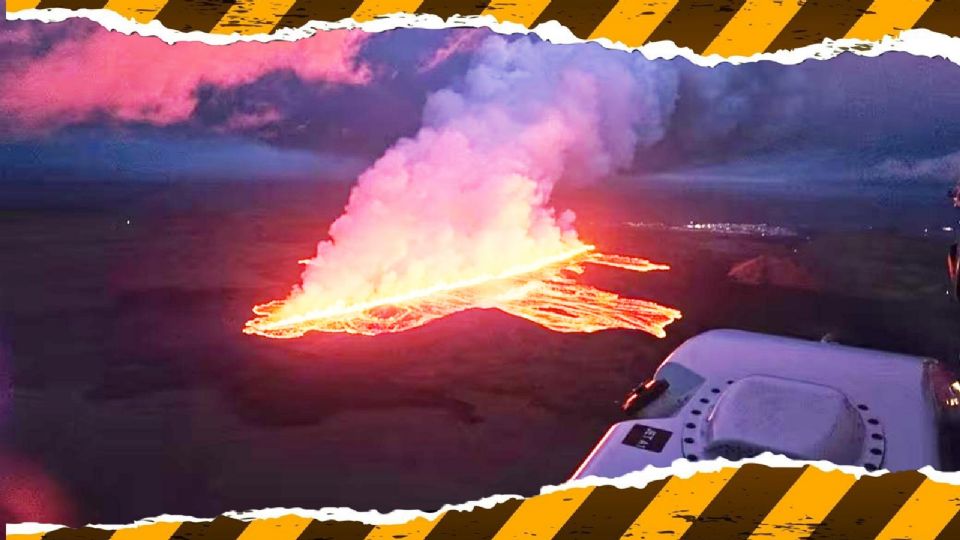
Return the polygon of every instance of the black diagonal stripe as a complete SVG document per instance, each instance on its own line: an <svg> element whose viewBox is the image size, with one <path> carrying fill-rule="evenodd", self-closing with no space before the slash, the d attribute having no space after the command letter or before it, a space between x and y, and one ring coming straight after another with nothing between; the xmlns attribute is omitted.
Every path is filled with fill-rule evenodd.
<svg viewBox="0 0 960 540"><path fill-rule="evenodd" d="M211 521L201 522L185 522L178 527L171 537L171 540L235 540L244 531L248 524L247 522L241 521L223 516L220 516Z"/></svg>
<svg viewBox="0 0 960 540"><path fill-rule="evenodd" d="M810 537L811 540L819 540L841 538L874 538L882 530L925 479L925 475L916 471L904 471L876 477L863 476L857 481L817 527Z"/></svg>
<svg viewBox="0 0 960 540"><path fill-rule="evenodd" d="M472 15L479 15L489 4L491 0L425 0L417 10L418 13L423 13L434 14L446 19L455 15L467 16Z"/></svg>
<svg viewBox="0 0 960 540"><path fill-rule="evenodd" d="M55 8L78 9L102 9L106 4L108 0L41 0L37 7L38 9Z"/></svg>
<svg viewBox="0 0 960 540"><path fill-rule="evenodd" d="M673 41L678 47L687 47L698 53L703 52L743 5L746 0L718 0L714 2L701 0L680 0L668 14L649 37L648 42L663 41Z"/></svg>
<svg viewBox="0 0 960 540"><path fill-rule="evenodd" d="M536 20L530 27L549 21L558 21L570 30L575 36L586 39L590 35L610 12L617 3L617 0L597 0L593 1L573 0L552 0Z"/></svg>
<svg viewBox="0 0 960 540"><path fill-rule="evenodd" d="M342 0L338 1L322 0L296 0L293 5L280 20L275 28L299 28L311 21L326 21L331 22L351 17L358 7L362 4L362 0Z"/></svg>
<svg viewBox="0 0 960 540"><path fill-rule="evenodd" d="M935 540L954 540L960 538L960 511L958 511L938 535Z"/></svg>
<svg viewBox="0 0 960 540"><path fill-rule="evenodd" d="M208 32L214 28L230 8L235 4L237 0L169 0L157 15L156 19L168 28L185 32L196 31Z"/></svg>
<svg viewBox="0 0 960 540"><path fill-rule="evenodd" d="M659 480L650 483L642 489L631 488L623 489L607 486L596 487L556 534L554 540L573 540L579 538L620 538L660 491L667 480Z"/></svg>
<svg viewBox="0 0 960 540"><path fill-rule="evenodd" d="M842 38L867 11L873 0L807 0L796 14L767 48L768 53L786 49L793 49L822 42L825 38L836 39Z"/></svg>
<svg viewBox="0 0 960 540"><path fill-rule="evenodd" d="M523 499L512 499L496 505L490 509L478 508L468 511L450 511L445 514L427 536L424 540L487 540L493 537L522 503Z"/></svg>
<svg viewBox="0 0 960 540"><path fill-rule="evenodd" d="M955 37L960 35L960 0L935 0L915 25L916 28L923 28Z"/></svg>
<svg viewBox="0 0 960 540"><path fill-rule="evenodd" d="M368 524L352 521L322 521L312 520L299 536L297 540L363 540L374 527Z"/></svg>
<svg viewBox="0 0 960 540"><path fill-rule="evenodd" d="M682 538L684 540L709 540L723 538L746 538L757 527L803 472L804 468L774 468L756 464L744 464L739 469L698 517L694 521Z"/></svg>
<svg viewBox="0 0 960 540"><path fill-rule="evenodd" d="M112 535L114 531L88 527L83 527L81 528L62 528L51 531L43 535L43 540L106 540Z"/></svg>

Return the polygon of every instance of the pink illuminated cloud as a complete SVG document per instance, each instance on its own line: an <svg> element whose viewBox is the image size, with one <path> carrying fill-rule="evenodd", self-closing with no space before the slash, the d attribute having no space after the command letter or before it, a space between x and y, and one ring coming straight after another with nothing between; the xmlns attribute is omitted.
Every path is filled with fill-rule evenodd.
<svg viewBox="0 0 960 540"><path fill-rule="evenodd" d="M0 520L6 523L35 522L46 523L73 524L76 516L75 506L66 492L54 478L36 464L10 452L0 449Z"/></svg>
<svg viewBox="0 0 960 540"><path fill-rule="evenodd" d="M34 38L34 32L30 26L22 25L11 27L7 24L0 32L0 45L23 45L32 42Z"/></svg>
<svg viewBox="0 0 960 540"><path fill-rule="evenodd" d="M282 120L282 114L276 108L267 106L250 112L237 112L230 116L219 128L222 131L230 132L252 130L264 127Z"/></svg>
<svg viewBox="0 0 960 540"><path fill-rule="evenodd" d="M267 73L284 70L292 71L304 80L352 85L365 84L370 78L370 69L356 57L367 35L356 31L321 32L310 38L294 42L246 43L218 46L187 42L170 45L152 37L130 36L99 29L88 34L63 40L38 57L27 59L0 75L0 111L26 130L45 130L83 121L104 115L120 121L131 121L167 125L189 119L197 104L197 88L207 85L228 88L251 83Z"/></svg>
<svg viewBox="0 0 960 540"><path fill-rule="evenodd" d="M428 57L423 60L418 67L418 71L422 73L431 71L442 65L455 55L459 54L472 52L477 49L488 34L481 30L469 29L471 30L460 30L447 39L443 45L437 49Z"/></svg>

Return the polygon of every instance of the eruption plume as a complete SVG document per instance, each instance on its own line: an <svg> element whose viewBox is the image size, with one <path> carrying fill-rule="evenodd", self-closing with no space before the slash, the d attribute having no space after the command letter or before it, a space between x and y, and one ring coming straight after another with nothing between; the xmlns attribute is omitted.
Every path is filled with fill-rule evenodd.
<svg viewBox="0 0 960 540"><path fill-rule="evenodd" d="M406 330L452 313L475 307L497 308L559 331L593 331L609 328L635 328L662 336L665 326L680 316L678 311L645 301L625 298L575 282L584 264L600 264L640 272L667 268L641 259L600 254L576 235L572 211L556 212L549 204L553 188L561 178L588 183L630 165L637 145L649 145L664 136L664 118L672 109L677 79L641 57L584 46L559 47L523 39L511 42L492 36L480 46L462 84L431 94L426 104L422 129L412 138L401 140L360 176L342 216L331 225L329 239L319 243L315 257L307 261L301 284L284 300L254 307L257 317L248 322L244 332L272 337L297 337L310 330L372 334Z"/></svg>

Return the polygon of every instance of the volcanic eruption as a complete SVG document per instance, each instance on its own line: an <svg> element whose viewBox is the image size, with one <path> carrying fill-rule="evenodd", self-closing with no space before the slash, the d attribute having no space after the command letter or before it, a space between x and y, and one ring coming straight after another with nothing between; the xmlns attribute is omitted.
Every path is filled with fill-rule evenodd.
<svg viewBox="0 0 960 540"><path fill-rule="evenodd" d="M495 308L560 332L590 332L612 328L638 329L662 337L666 326L681 316L679 311L644 300L627 298L577 282L586 265L604 265L637 272L665 270L669 267L634 257L603 254L577 236L572 211L557 212L549 203L553 188L560 179L589 183L631 164L636 146L652 144L663 136L663 118L673 106L676 82L661 66L632 55L586 46L559 47L524 39L512 41L495 36L484 40L461 84L433 93L427 100L420 132L395 144L357 180L343 214L330 226L329 239L319 242L315 256L306 261L301 284L285 299L256 306L244 332L274 338L294 338L311 331L342 332L371 335L409 330L446 315L472 308Z"/></svg>

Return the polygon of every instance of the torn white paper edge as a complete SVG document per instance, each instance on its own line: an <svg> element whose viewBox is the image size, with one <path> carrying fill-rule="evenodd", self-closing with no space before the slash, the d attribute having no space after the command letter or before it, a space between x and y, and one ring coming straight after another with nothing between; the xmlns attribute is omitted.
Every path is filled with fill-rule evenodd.
<svg viewBox="0 0 960 540"><path fill-rule="evenodd" d="M158 38L168 43L183 41L198 41L213 45L225 45L236 42L293 41L309 37L320 31L343 29L358 29L373 33L402 28L436 29L451 28L488 28L499 34L533 34L550 43L567 44L595 42L608 49L639 53L648 59L670 59L682 57L699 66L712 67L724 63L738 64L762 61L770 61L791 65L811 59L829 59L846 52L873 58L887 52L897 51L930 58L941 57L960 65L960 39L923 29L905 30L897 37L886 36L879 41L852 39L825 40L821 43L796 49L745 56L724 57L717 54L702 56L685 47L679 47L668 41L649 43L636 48L605 38L586 40L574 36L572 32L557 21L542 23L531 29L517 23L497 21L492 15L463 17L455 16L446 20L436 15L398 13L363 22L347 19L334 22L313 21L299 29L280 29L276 33L245 36L238 34L213 34L196 31L184 32L168 29L156 20L143 24L106 9L77 9L52 8L23 10L6 14L9 20L34 20L44 22L58 22L77 17L86 18L97 22L107 29L129 35L136 34Z"/></svg>
<svg viewBox="0 0 960 540"><path fill-rule="evenodd" d="M769 453L765 453L756 457L734 462L725 459L692 462L682 459L665 468L648 467L617 478L589 477L542 488L540 493L545 494L575 488L597 486L611 486L619 488L641 488L653 481L662 480L671 476L686 479L696 474L717 472L725 468L738 467L744 464L758 464L773 467L797 468L809 465L825 472L839 471L859 478L863 476L879 476L890 473L884 469L871 472L857 466L840 466L824 461L800 461ZM446 505L436 512L424 512L416 510L396 510L385 513L374 511L359 511L348 508L325 508L317 510L298 508L275 508L225 513L224 516L244 521L275 518L292 515L324 521L358 521L373 525L400 524L420 518L432 520L449 511L467 511L477 508L490 508L506 500L523 498L517 495L494 495L476 501L453 505ZM212 519L172 515L164 515L139 521L126 525L88 525L92 527L112 530L137 527L163 522L208 521ZM7 525L5 534L34 534L47 532L63 527L59 525L32 523ZM928 466L918 470L931 480L943 484L960 485L960 472L940 472Z"/></svg>

